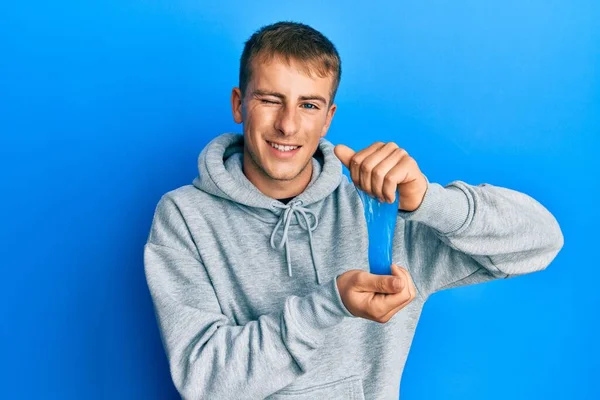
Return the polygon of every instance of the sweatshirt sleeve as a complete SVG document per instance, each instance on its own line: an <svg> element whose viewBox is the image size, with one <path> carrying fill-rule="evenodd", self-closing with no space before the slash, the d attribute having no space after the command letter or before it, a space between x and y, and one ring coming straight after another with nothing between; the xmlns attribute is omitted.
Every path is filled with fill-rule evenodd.
<svg viewBox="0 0 600 400"><path fill-rule="evenodd" d="M533 198L523 193L485 183L475 186L459 181L455 181L444 187L436 183L429 182L423 202L417 209L411 212L399 211L397 215L405 220L404 242L400 244L408 255L409 270L418 290L425 298L437 291L453 287L484 282L494 279L513 277L545 269L557 255L563 245L563 236L557 221L549 211Z"/></svg>
<svg viewBox="0 0 600 400"><path fill-rule="evenodd" d="M174 385L184 399L216 399L236 397L253 398L264 398L288 385L310 368L311 358L320 347L329 328L352 316L342 303L335 278L306 296L288 296L280 309L242 325L237 325L222 312L216 294L183 218L174 202L163 197L157 208L144 254L145 275L152 299L162 341L167 356Z"/></svg>

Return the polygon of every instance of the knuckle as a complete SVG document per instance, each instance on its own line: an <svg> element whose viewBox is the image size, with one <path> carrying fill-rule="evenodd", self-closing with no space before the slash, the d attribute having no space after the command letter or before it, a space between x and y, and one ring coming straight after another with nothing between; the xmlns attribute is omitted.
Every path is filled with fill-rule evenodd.
<svg viewBox="0 0 600 400"><path fill-rule="evenodd" d="M390 184L394 183L394 179L391 176L387 175L383 178L385 184Z"/></svg>
<svg viewBox="0 0 600 400"><path fill-rule="evenodd" d="M350 163L354 165L360 165L360 163L362 163L363 158L362 154L357 153L355 154L354 154L350 160Z"/></svg>
<svg viewBox="0 0 600 400"><path fill-rule="evenodd" d="M384 179L385 178L385 174L383 170L381 168L377 167L375 167L372 172L373 177L377 180L380 181Z"/></svg>
<svg viewBox="0 0 600 400"><path fill-rule="evenodd" d="M353 278L354 278L356 284L361 286L363 287L367 286L369 282L368 279L369 277L368 273L362 270L356 270L355 269L356 273Z"/></svg>
<svg viewBox="0 0 600 400"><path fill-rule="evenodd" d="M363 173L368 173L372 168L371 163L366 161L366 162L361 163L360 170Z"/></svg>

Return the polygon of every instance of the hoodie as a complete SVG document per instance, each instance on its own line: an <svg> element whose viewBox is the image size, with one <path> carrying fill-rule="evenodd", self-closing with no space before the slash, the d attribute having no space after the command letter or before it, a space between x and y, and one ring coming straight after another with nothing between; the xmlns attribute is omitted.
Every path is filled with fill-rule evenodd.
<svg viewBox="0 0 600 400"><path fill-rule="evenodd" d="M352 268L368 271L368 230L359 192L344 174L330 142L322 138L312 159L313 175L306 190L286 204L263 194L246 178L242 170L243 135L225 133L209 142L198 158L199 175L192 183L165 194L157 205L144 253L145 273L173 383L184 399L398 399L401 376L424 302L436 291L539 271L547 267L563 246L563 236L555 218L537 201L523 193L487 184L474 186L458 180L444 186L429 181L423 203L413 212L398 211L391 260L409 271L418 293L415 299L384 324L353 316L343 304L335 279Z"/></svg>

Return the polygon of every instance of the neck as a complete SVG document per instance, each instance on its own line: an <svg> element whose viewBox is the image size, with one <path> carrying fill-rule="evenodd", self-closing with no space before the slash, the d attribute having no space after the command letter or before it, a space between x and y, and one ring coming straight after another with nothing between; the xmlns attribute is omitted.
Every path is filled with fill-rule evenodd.
<svg viewBox="0 0 600 400"><path fill-rule="evenodd" d="M262 169L257 166L249 155L245 151L243 159L243 170L244 174L253 185L260 191L267 196L274 199L282 199L295 197L304 191L309 184L312 177L313 167L311 159L302 171L297 176L290 180L276 180L267 175Z"/></svg>

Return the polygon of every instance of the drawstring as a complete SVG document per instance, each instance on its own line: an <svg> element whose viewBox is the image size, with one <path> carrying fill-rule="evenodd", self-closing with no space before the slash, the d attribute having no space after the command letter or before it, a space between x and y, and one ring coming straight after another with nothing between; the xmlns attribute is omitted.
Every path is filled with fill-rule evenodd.
<svg viewBox="0 0 600 400"><path fill-rule="evenodd" d="M301 200L296 200L286 205L282 205L277 203L273 203L273 206L285 210L281 215L272 233L270 241L272 249L280 249L285 245L288 271L288 275L292 277L291 259L288 240L288 230L293 216L295 216L300 226L309 233L309 242L313 264L317 278L317 283L320 284L320 278L318 269L316 264L312 239L312 231L316 229L318 225L318 219L314 212L313 212L307 208L301 206L302 202ZM280 243L276 246L274 242L276 233L283 223L283 233ZM314 219L314 226L311 226L309 221L308 214L310 214ZM304 222L300 219L296 213L300 213L304 218Z"/></svg>

